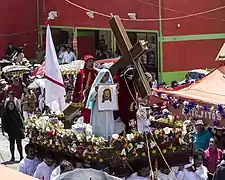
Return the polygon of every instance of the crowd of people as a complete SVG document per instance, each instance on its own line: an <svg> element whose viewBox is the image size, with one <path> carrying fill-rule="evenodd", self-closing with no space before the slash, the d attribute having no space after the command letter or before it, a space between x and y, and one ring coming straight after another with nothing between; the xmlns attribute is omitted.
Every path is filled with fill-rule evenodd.
<svg viewBox="0 0 225 180"><path fill-rule="evenodd" d="M130 133L135 130L141 133L152 130L149 127L151 122L140 125L140 123L136 120L138 107L136 96L137 92L137 88L133 80L135 73L135 69L131 66L121 70L117 75L113 77L108 69L102 69L98 70L94 68L94 63L95 57L88 55L83 58L85 62L84 68L77 74L76 79L73 75L63 76L66 92L66 102L82 103L84 105L81 111L85 123L92 124L92 133L97 137L103 137L106 141L110 140L113 134ZM16 142L18 151L20 155L20 160L19 171L39 179L51 180L55 179L62 173L71 171L76 167L80 167L80 162L75 161L71 162L64 156L58 161L52 152L47 152L43 160L38 156L37 149L31 144L26 145L25 149L26 157L23 157L22 139L24 138L24 133L26 121L35 113L43 113L46 111L50 111L49 107L45 104L45 90L40 88L36 89L27 88L33 79L27 74L20 77L15 77L2 74L0 85L1 114L2 120L2 133L7 132L9 139L11 157L10 161L15 161L14 148ZM160 169L156 172L159 180L164 180L166 175L171 177L168 179L189 180L205 180L209 179L220 180L224 178L225 168L225 132L223 128L206 129L203 120L196 120L195 124L187 123L186 126L190 141L194 147L194 152L193 157L189 164L177 167L167 174L165 168ZM98 100L97 96L100 84L117 84L119 111L99 111L98 106ZM140 166L134 170L137 171L125 179L131 180L146 179L149 175L148 163L143 162L139 162ZM77 59L70 47L62 46L61 50L58 55L59 63L69 63ZM145 73L151 87L158 87L158 85L155 74ZM7 58L12 59L17 51L14 48L12 44L10 44L6 54ZM44 57L44 53L41 47L38 47L37 53L38 63ZM170 86L174 88L179 86L178 82L173 81ZM109 50L105 57L111 59L112 55ZM160 87L165 88L167 87L166 83L161 83ZM100 50L97 55L100 59L103 55ZM16 54L17 59L14 62L20 62ZM189 83L189 77L186 77L187 83ZM140 104L147 105L140 100ZM86 92L89 87L90 89L89 93Z"/></svg>
<svg viewBox="0 0 225 180"><path fill-rule="evenodd" d="M79 161L77 161L73 164L69 161L70 157L65 156L61 156L58 162L57 161L53 152L47 152L44 156L44 157L38 155L37 151L34 145L30 144L26 144L25 149L26 157L20 161L19 166L19 171L27 175L32 176L38 179L45 180L56 180L60 175L61 174L66 172L71 171L75 168L74 167L78 168L82 168L83 166L83 162Z"/></svg>

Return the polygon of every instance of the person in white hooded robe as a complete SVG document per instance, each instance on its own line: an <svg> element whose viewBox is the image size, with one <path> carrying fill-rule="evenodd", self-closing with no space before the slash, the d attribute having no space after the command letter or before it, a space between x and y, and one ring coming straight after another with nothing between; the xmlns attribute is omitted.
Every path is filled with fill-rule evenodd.
<svg viewBox="0 0 225 180"><path fill-rule="evenodd" d="M92 134L96 136L97 137L102 137L107 140L109 140L115 132L115 125L113 111L99 111L98 106L98 100L97 96L98 92L98 85L101 84L114 84L113 79L109 70L107 69L101 69L99 72L92 85L90 91L86 105L86 109L87 108L91 109L91 113L90 122L92 126Z"/></svg>

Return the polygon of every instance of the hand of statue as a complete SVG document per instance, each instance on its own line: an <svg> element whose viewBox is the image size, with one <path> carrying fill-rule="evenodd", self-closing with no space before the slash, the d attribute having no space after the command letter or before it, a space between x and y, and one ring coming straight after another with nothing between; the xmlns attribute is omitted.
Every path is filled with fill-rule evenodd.
<svg viewBox="0 0 225 180"><path fill-rule="evenodd" d="M117 94L119 94L119 85L118 83L116 89L117 87Z"/></svg>
<svg viewBox="0 0 225 180"><path fill-rule="evenodd" d="M118 91L119 89L119 85L118 83L116 88L117 88Z"/></svg>
<svg viewBox="0 0 225 180"><path fill-rule="evenodd" d="M98 92L99 86L97 86L99 85L95 86L95 91Z"/></svg>

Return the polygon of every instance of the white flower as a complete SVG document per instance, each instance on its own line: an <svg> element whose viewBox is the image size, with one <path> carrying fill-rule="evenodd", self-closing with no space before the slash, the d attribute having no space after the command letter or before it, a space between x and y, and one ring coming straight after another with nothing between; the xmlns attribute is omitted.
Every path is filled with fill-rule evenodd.
<svg viewBox="0 0 225 180"><path fill-rule="evenodd" d="M58 139L55 143L56 147L57 146L61 144L58 142Z"/></svg>
<svg viewBox="0 0 225 180"><path fill-rule="evenodd" d="M188 101L184 101L183 103L184 105L188 105L189 102Z"/></svg>
<svg viewBox="0 0 225 180"><path fill-rule="evenodd" d="M112 137L113 139L117 140L119 137L119 135L117 134L113 134Z"/></svg>
<svg viewBox="0 0 225 180"><path fill-rule="evenodd" d="M173 120L173 116L172 115L168 115L168 118L171 122Z"/></svg>
<svg viewBox="0 0 225 180"><path fill-rule="evenodd" d="M124 148L121 152L122 157L123 156L126 156L126 150Z"/></svg>
<svg viewBox="0 0 225 180"><path fill-rule="evenodd" d="M143 147L143 145L142 144L138 144L137 147L137 149L142 149Z"/></svg>
<svg viewBox="0 0 225 180"><path fill-rule="evenodd" d="M179 138L179 142L180 144L184 144L184 142L183 138Z"/></svg>
<svg viewBox="0 0 225 180"><path fill-rule="evenodd" d="M131 141L134 137L134 135L132 134L127 134L126 137L128 141Z"/></svg>
<svg viewBox="0 0 225 180"><path fill-rule="evenodd" d="M151 140L150 147L151 145L151 149L153 149L156 145L156 143L152 141Z"/></svg>
<svg viewBox="0 0 225 180"><path fill-rule="evenodd" d="M131 143L129 143L128 148L128 152L130 152L133 148L133 144Z"/></svg>
<svg viewBox="0 0 225 180"><path fill-rule="evenodd" d="M165 134L169 134L171 132L171 128L167 127L165 127L164 129L163 127L163 132L164 130Z"/></svg>

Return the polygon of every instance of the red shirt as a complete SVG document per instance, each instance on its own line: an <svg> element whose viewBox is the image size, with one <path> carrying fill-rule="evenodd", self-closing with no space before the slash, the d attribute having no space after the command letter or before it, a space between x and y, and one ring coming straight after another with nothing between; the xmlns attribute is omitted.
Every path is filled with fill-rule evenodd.
<svg viewBox="0 0 225 180"><path fill-rule="evenodd" d="M89 70L91 69L89 69L85 68L81 70L77 75L77 77L74 90L73 95L73 102L82 102L83 100L83 92L85 89L90 87L94 81L98 73L98 71L94 69Z"/></svg>
<svg viewBox="0 0 225 180"><path fill-rule="evenodd" d="M204 165L209 169L207 170L211 173L214 173L216 170L217 166L220 162L222 157L222 151L219 149L217 147L215 151L214 151L210 148L208 148L208 149L204 151Z"/></svg>

